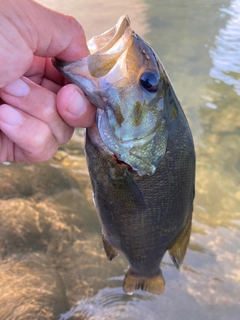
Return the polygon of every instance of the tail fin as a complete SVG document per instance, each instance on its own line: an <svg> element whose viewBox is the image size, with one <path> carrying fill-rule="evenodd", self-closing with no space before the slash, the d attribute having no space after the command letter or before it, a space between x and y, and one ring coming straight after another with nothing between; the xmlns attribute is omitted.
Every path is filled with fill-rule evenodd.
<svg viewBox="0 0 240 320"><path fill-rule="evenodd" d="M126 273L123 285L123 289L127 294L131 295L136 290L140 289L144 291L150 292L150 293L159 295L163 293L165 284L165 282L163 278L160 270L157 276L149 278L141 277L137 277L130 274L129 269Z"/></svg>

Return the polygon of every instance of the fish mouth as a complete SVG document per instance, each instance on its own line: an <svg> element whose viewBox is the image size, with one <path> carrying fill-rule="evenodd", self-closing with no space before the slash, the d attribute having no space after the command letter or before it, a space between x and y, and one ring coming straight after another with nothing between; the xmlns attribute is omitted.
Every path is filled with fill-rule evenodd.
<svg viewBox="0 0 240 320"><path fill-rule="evenodd" d="M54 67L58 70L60 69L61 70L66 64L66 62L61 60L57 58L52 58L52 60L51 60Z"/></svg>

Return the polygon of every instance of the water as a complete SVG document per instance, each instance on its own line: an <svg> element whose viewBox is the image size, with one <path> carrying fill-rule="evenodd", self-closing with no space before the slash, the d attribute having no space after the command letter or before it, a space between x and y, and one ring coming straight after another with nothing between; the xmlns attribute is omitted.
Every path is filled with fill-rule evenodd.
<svg viewBox="0 0 240 320"><path fill-rule="evenodd" d="M75 16L86 29L87 39L112 27L121 15L126 13L130 16L134 30L147 40L158 53L172 81L189 121L195 140L197 159L196 194L192 235L187 255L180 273L174 267L167 254L164 258L162 268L166 283L165 293L158 297L140 292L128 297L121 289L126 262L121 256L108 263L102 248L99 223L92 202L91 189L83 152L83 133L78 129L71 142L61 147L54 159L42 164L1 164L0 209L0 252L1 256L0 275L0 319L83 319L100 320L123 319L129 320L148 319L181 320L190 319L223 320L227 319L238 320L240 312L240 189L240 63L240 0L213 0L193 1L189 0L137 1L105 1L41 0L40 2L55 9Z"/></svg>

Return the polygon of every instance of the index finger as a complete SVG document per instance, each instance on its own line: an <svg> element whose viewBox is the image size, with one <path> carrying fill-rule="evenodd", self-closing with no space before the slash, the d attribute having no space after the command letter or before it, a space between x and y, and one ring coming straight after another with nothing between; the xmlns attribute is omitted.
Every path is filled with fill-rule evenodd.
<svg viewBox="0 0 240 320"><path fill-rule="evenodd" d="M84 31L82 27L76 19L70 16L68 16L45 7L34 1L28 0L19 1L11 0L14 4L14 9L17 13L19 17L19 9L25 16L25 20L21 19L17 19L15 22L19 26L19 30L27 43L28 43L34 54L44 57L57 57L65 61L70 61L77 60L89 54ZM29 21L26 24L26 14ZM16 4L20 7L22 8L16 8Z"/></svg>
<svg viewBox="0 0 240 320"><path fill-rule="evenodd" d="M0 29L1 51L0 80L0 88L22 76L31 67L34 55L45 57L57 57L62 60L67 61L77 60L89 54L86 42L84 31L81 25L72 17L67 16L42 6L36 2L29 0L16 1L14 0L0 0Z"/></svg>
<svg viewBox="0 0 240 320"><path fill-rule="evenodd" d="M45 79L52 81L57 84L62 86L65 82L65 78L61 75L53 65L51 61L51 58L45 58L37 56L34 56L31 67L24 75L30 79L34 82L40 85L42 85L42 81Z"/></svg>

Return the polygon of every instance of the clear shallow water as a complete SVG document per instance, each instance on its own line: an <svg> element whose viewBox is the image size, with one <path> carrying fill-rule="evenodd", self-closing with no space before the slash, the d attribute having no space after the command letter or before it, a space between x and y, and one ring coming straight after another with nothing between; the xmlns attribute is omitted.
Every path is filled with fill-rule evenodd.
<svg viewBox="0 0 240 320"><path fill-rule="evenodd" d="M140 292L130 296L125 295L121 289L124 271L128 264L120 256L109 264L102 249L100 228L91 197L91 190L82 147L82 131L78 130L71 142L61 148L53 160L40 165L12 164L1 166L0 207L0 251L2 262L0 266L0 319L94 319L98 320L125 319L129 320L146 319L183 320L187 319L238 320L240 312L240 188L240 67L239 63L240 49L240 1L193 1L175 0L155 1L114 1L109 4L107 0L89 1L44 0L40 2L55 9L75 16L85 28L88 38L106 30L115 24L121 14L127 13L131 17L133 29L150 43L159 55L172 81L189 121L196 145L197 161L196 194L192 235L187 255L180 274L173 266L166 253L161 267L167 285L163 295L157 297Z"/></svg>

